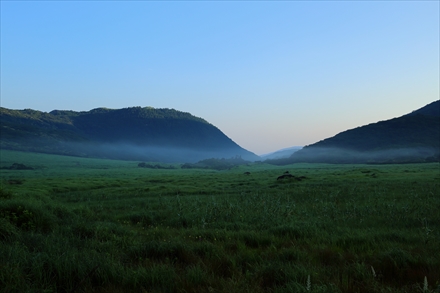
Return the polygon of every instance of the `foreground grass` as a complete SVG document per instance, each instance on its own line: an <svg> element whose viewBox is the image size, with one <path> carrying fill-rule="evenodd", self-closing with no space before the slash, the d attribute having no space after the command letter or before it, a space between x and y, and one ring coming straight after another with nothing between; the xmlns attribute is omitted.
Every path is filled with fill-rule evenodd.
<svg viewBox="0 0 440 293"><path fill-rule="evenodd" d="M440 292L440 173L439 164L381 165L333 165L301 164L279 167L262 164L256 164L226 171L172 170L157 170L137 168L137 162L110 161L14 152L1 150L0 167L9 166L15 162L33 166L35 170L1 170L0 219L0 292ZM302 179L275 180L286 171Z"/></svg>

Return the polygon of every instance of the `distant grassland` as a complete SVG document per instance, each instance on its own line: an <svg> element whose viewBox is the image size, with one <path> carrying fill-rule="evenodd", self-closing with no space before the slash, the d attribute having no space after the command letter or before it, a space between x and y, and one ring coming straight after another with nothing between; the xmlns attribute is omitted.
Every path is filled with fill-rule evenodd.
<svg viewBox="0 0 440 293"><path fill-rule="evenodd" d="M0 169L0 292L440 292L440 164L362 165L296 164L281 167L257 163L222 171L189 169L149 169L136 167L139 162L91 159L0 150L0 167L8 167L15 163L25 164L35 170L14 170ZM276 180L287 171L295 177Z"/></svg>

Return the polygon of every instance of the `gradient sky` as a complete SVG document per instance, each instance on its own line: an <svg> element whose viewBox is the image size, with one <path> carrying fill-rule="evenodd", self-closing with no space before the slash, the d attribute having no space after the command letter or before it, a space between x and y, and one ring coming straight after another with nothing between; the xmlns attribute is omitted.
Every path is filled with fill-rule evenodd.
<svg viewBox="0 0 440 293"><path fill-rule="evenodd" d="M135 106L176 109L201 117L216 126L242 147L259 154L297 145L308 145L351 128L400 116L439 99L439 1L345 1L215 2L185 1L159 2L137 1L128 2L106 1L1 1L1 106L13 109L29 108L48 112L54 109L84 111L99 107L122 108Z"/></svg>

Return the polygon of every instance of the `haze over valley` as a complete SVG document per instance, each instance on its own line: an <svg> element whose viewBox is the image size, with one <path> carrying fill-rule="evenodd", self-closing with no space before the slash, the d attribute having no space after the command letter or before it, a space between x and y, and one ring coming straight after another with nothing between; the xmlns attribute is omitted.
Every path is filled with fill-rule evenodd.
<svg viewBox="0 0 440 293"><path fill-rule="evenodd" d="M401 117L375 123L345 131L333 137L324 139L314 144L304 147L294 147L282 150L260 157L249 151L242 148L216 127L205 120L187 113L171 109L160 109L136 107L113 110L105 108L100 108L85 112L63 111L55 110L48 113L32 110L12 110L0 107L1 138L0 147L6 149L30 151L87 157L164 162L195 162L212 158L221 159L239 158L250 162L263 160L276 164L286 164L298 162L331 163L390 163L440 161L440 102L436 101Z"/></svg>

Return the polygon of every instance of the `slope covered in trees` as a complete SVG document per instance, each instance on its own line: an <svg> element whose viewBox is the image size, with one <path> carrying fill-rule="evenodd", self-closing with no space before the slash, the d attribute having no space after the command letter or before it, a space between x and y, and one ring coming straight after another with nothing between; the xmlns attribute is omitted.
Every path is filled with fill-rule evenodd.
<svg viewBox="0 0 440 293"><path fill-rule="evenodd" d="M363 126L342 132L334 136L305 147L286 159L267 161L276 164L286 164L298 162L343 163L394 163L439 161L440 155L440 102L436 101L428 105L409 114L400 117Z"/></svg>
<svg viewBox="0 0 440 293"><path fill-rule="evenodd" d="M55 110L48 113L29 109L23 110L12 110L0 107L1 139L0 147L6 149L20 150L90 157L102 157L120 159L159 161L191 162L209 158L226 158L240 156L248 160L259 160L258 156L240 147L217 128L201 118L196 117L188 113L170 109L161 109L135 107L114 110L105 108L98 108L86 112L64 111Z"/></svg>

